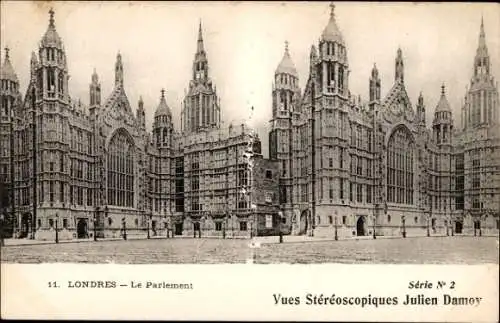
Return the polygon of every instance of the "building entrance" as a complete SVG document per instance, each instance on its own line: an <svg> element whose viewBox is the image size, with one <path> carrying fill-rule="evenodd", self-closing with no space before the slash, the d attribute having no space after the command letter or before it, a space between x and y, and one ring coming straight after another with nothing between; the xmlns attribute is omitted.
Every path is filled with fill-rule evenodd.
<svg viewBox="0 0 500 323"><path fill-rule="evenodd" d="M30 213L25 213L27 214L23 214L21 219L21 223L19 235L18 237L20 238L24 238L28 237L30 231L32 219L32 217Z"/></svg>
<svg viewBox="0 0 500 323"><path fill-rule="evenodd" d="M300 219L299 235L304 235L306 234L309 227L310 213L310 211L308 210L304 210L301 214Z"/></svg>
<svg viewBox="0 0 500 323"><path fill-rule="evenodd" d="M364 216L359 216L358 221L357 219L356 230L356 235L359 236L364 236L365 234L365 221Z"/></svg>
<svg viewBox="0 0 500 323"><path fill-rule="evenodd" d="M77 224L77 238L80 239L88 238L88 226L87 219L85 218L79 218Z"/></svg>
<svg viewBox="0 0 500 323"><path fill-rule="evenodd" d="M182 235L183 229L183 223L175 223L175 235Z"/></svg>
<svg viewBox="0 0 500 323"><path fill-rule="evenodd" d="M462 221L456 221L455 224L455 233L458 234L462 234L463 226L463 225Z"/></svg>

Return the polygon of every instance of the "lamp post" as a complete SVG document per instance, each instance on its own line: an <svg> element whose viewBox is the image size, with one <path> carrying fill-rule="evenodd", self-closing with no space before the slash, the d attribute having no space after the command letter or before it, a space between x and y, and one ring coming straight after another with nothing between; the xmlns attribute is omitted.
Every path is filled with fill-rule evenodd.
<svg viewBox="0 0 500 323"><path fill-rule="evenodd" d="M58 227L59 217L57 213L56 212L56 216L55 231L55 242L58 243L59 243L58 231Z"/></svg>
<svg viewBox="0 0 500 323"><path fill-rule="evenodd" d="M453 238L454 234L453 225L452 223L451 216L450 214L450 219L449 224L450 222L451 235Z"/></svg>
<svg viewBox="0 0 500 323"><path fill-rule="evenodd" d="M403 228L402 234L403 238L406 238L406 232L405 221L405 217L403 214L402 219L402 230Z"/></svg>
<svg viewBox="0 0 500 323"><path fill-rule="evenodd" d="M223 239L227 238L226 237L226 233L227 221L227 211L225 211L225 215L223 223L223 229L222 227L223 231L222 233L223 235Z"/></svg>
<svg viewBox="0 0 500 323"><path fill-rule="evenodd" d="M279 243L283 243L283 232L282 228L283 224L282 226L283 220L283 214L280 210L279 215Z"/></svg>
<svg viewBox="0 0 500 323"><path fill-rule="evenodd" d="M335 227L334 235L335 233L334 238L337 242L338 238L338 234L337 221L337 215L335 215L335 224L334 229Z"/></svg>
<svg viewBox="0 0 500 323"><path fill-rule="evenodd" d="M430 237L430 230L429 225L430 215L428 215L427 218L427 237Z"/></svg>
<svg viewBox="0 0 500 323"><path fill-rule="evenodd" d="M152 215L148 215L150 216L147 219L147 239L150 239L150 233L149 222L151 221L152 217Z"/></svg>
<svg viewBox="0 0 500 323"><path fill-rule="evenodd" d="M97 221L97 215L98 214L94 213L93 222L93 237L94 241L97 241L97 233L96 235L97 231L96 229Z"/></svg>
<svg viewBox="0 0 500 323"><path fill-rule="evenodd" d="M126 224L125 218L123 216L122 220L123 230L123 239L126 240L127 240Z"/></svg>

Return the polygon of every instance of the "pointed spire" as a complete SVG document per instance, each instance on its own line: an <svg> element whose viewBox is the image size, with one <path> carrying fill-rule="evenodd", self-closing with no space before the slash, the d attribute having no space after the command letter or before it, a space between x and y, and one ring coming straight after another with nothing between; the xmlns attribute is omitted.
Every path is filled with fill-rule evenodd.
<svg viewBox="0 0 500 323"><path fill-rule="evenodd" d="M171 111L166 102L165 95L165 88L164 90L162 87L161 92L160 102L155 112L155 118L159 116L166 115L171 115Z"/></svg>
<svg viewBox="0 0 500 323"><path fill-rule="evenodd" d="M404 82L404 67L402 51L400 46L398 46L397 55L395 61L395 82L405 83Z"/></svg>
<svg viewBox="0 0 500 323"><path fill-rule="evenodd" d="M323 31L321 38L321 40L326 41L334 41L344 45L344 42L343 37L337 25L335 17L335 6L332 1L330 4L330 16L329 21L327 25Z"/></svg>
<svg viewBox="0 0 500 323"><path fill-rule="evenodd" d="M421 90L418 98L418 104L419 106L423 106L424 100L422 91Z"/></svg>
<svg viewBox="0 0 500 323"><path fill-rule="evenodd" d="M204 52L203 34L202 33L202 22L200 18L199 25L198 35L197 48L197 53L200 53Z"/></svg>
<svg viewBox="0 0 500 323"><path fill-rule="evenodd" d="M372 78L378 78L378 73L379 75L378 70L375 62L372 68L372 73L371 71Z"/></svg>
<svg viewBox="0 0 500 323"><path fill-rule="evenodd" d="M482 16L481 18L481 22L480 29L478 46L477 50L476 57L484 57L488 56L488 52L486 44L486 38L484 28L484 20Z"/></svg>
<svg viewBox="0 0 500 323"><path fill-rule="evenodd" d="M138 106L139 110L143 110L144 103L143 100L142 95L141 95L138 102Z"/></svg>
<svg viewBox="0 0 500 323"><path fill-rule="evenodd" d="M63 49L62 42L59 36L56 31L55 27L54 10L51 8L49 11L49 25L47 30L42 39L41 45L45 47L56 47L60 49Z"/></svg>
<svg viewBox="0 0 500 323"><path fill-rule="evenodd" d="M5 57L3 65L1 66L0 77L3 80L9 80L17 83L18 79L13 67L10 61L9 50L8 46L5 49Z"/></svg>
<svg viewBox="0 0 500 323"><path fill-rule="evenodd" d="M451 110L450 106L446 97L445 88L445 84L443 83L441 87L441 96L436 108L435 112L451 112Z"/></svg>
<svg viewBox="0 0 500 323"><path fill-rule="evenodd" d="M289 45L288 41L285 41L285 49L283 57L275 72L275 74L282 74L280 73L292 75L293 77L298 77L297 71L293 62L290 56L288 46Z"/></svg>
<svg viewBox="0 0 500 323"><path fill-rule="evenodd" d="M115 65L115 86L123 86L124 77L123 72L123 68L122 59L120 51L118 51L118 52Z"/></svg>
<svg viewBox="0 0 500 323"><path fill-rule="evenodd" d="M49 19L49 27L55 28L54 11L52 7L49 11L50 18Z"/></svg>
<svg viewBox="0 0 500 323"><path fill-rule="evenodd" d="M96 71L96 69L94 66L93 70L92 77L91 75L92 83L97 84L98 82L98 75Z"/></svg>

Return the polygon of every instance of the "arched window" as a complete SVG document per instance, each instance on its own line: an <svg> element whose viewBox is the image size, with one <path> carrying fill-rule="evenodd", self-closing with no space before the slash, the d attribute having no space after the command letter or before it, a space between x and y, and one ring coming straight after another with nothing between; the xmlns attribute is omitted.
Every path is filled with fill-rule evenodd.
<svg viewBox="0 0 500 323"><path fill-rule="evenodd" d="M127 132L123 129L119 129L114 135L109 144L107 160L108 168L108 187L107 191L108 197L108 204L117 206L134 207L134 166L133 164L134 148L133 142Z"/></svg>
<svg viewBox="0 0 500 323"><path fill-rule="evenodd" d="M414 188L414 142L407 128L400 127L394 131L389 140L387 148L387 201L392 203L405 204L413 204Z"/></svg>

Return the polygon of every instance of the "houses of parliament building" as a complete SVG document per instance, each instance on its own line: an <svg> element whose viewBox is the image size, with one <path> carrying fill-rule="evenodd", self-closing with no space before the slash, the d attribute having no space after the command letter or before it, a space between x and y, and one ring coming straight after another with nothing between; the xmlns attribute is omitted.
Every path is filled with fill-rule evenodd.
<svg viewBox="0 0 500 323"><path fill-rule="evenodd" d="M120 53L116 56L114 89L103 101L99 79L95 69L90 79L88 107L68 94L68 66L63 43L56 30L53 10L37 53L32 52L30 81L24 96L20 93L18 80L7 50L1 70L0 157L1 211L4 217L5 226L13 237L52 240L56 229L61 239L100 237L119 237L125 234L181 235L240 236L290 234L345 237L367 235L450 235L477 232L498 234L500 210L500 142L498 88L491 72L484 27L481 21L478 49L473 60L473 73L461 110L461 125L456 125L444 84L440 90L441 96L435 107L432 123L427 125L425 100L421 93L414 107L405 89L404 55L400 48L396 53L393 87L383 98L377 67L373 67L368 81L369 99L363 100L349 91L349 68L347 47L336 21L333 5L329 20L320 37L320 43L310 49L309 74L304 90L299 89L299 76L287 47L275 72L272 89L272 116L269 135L269 158L263 158L259 136L245 124L221 127L221 106L215 86L212 82L200 24L191 80L182 106L180 131L174 129L171 110L162 91L155 111L152 132L146 129L144 104L141 98L133 110L124 89L125 71Z"/></svg>

